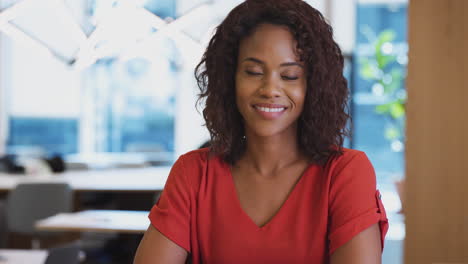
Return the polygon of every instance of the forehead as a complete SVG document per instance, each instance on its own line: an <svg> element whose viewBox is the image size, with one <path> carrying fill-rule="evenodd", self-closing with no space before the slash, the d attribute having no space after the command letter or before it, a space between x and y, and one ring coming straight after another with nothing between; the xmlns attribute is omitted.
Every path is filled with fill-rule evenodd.
<svg viewBox="0 0 468 264"><path fill-rule="evenodd" d="M296 49L296 42L292 34L286 26L267 24L259 24L250 35L246 37L240 42L239 51L239 60L250 57L261 59L262 61L274 63L282 63L288 61L297 61L299 60L295 51Z"/></svg>

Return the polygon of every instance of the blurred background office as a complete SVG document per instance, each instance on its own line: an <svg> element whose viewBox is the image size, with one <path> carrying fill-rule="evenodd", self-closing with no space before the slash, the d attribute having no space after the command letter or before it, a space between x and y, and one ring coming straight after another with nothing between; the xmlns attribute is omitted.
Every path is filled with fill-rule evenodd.
<svg viewBox="0 0 468 264"><path fill-rule="evenodd" d="M192 73L215 27L240 0L119 0L2 0L1 4L0 25L0 155L16 155L16 157L63 157L67 169L96 170L119 168L170 165L180 154L199 147L209 138L200 113L195 110L197 87ZM308 0L310 4L321 11L334 28L335 38L341 47L346 60L345 73L351 93L350 109L353 120L352 135L344 146L365 151L374 165L390 223L383 263L399 264L402 258L402 243L405 233L400 201L394 183L404 177L406 76L407 54L407 0Z"/></svg>

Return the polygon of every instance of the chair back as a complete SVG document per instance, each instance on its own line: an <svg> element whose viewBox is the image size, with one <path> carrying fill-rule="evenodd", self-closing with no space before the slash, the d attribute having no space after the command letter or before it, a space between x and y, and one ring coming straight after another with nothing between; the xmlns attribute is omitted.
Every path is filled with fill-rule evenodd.
<svg viewBox="0 0 468 264"><path fill-rule="evenodd" d="M78 242L74 242L62 246L56 247L49 249L49 253L46 259L45 264L77 264L81 261L79 261L80 257L80 246Z"/></svg>
<svg viewBox="0 0 468 264"><path fill-rule="evenodd" d="M72 211L73 201L73 197L71 187L66 183L22 183L17 185L15 189L10 192L7 199L7 206L6 213L8 230L14 232L22 233L32 235L37 233L34 226L36 221L62 212L68 212Z"/></svg>

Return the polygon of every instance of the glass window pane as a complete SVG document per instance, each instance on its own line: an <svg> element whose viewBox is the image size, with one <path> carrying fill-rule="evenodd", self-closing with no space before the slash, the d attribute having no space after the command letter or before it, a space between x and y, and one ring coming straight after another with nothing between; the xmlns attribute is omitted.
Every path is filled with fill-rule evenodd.
<svg viewBox="0 0 468 264"><path fill-rule="evenodd" d="M358 8L358 33L356 51L356 59L354 63L354 92L353 96L354 124L353 147L366 151L372 160L374 165L379 173L379 182L383 184L392 184L392 174L402 174L404 163L403 157L404 147L404 103L406 99L406 94L404 86L404 80L406 73L407 53L406 34L406 5L370 4L360 4Z"/></svg>
<svg viewBox="0 0 468 264"><path fill-rule="evenodd" d="M376 171L378 187L381 191L390 223L390 228L386 238L391 242L386 243L383 259L383 263L402 263L402 242L405 232L403 217L400 213L401 205L393 182L404 177L404 133L406 96L405 83L407 59L407 44L406 40L407 28L407 3L390 3L370 4L358 3L357 14L357 29L355 57L353 64L353 118L354 124L353 147L365 151L374 165Z"/></svg>
<svg viewBox="0 0 468 264"><path fill-rule="evenodd" d="M29 153L50 155L55 154L67 154L76 153L78 149L77 143L78 125L78 120L70 118L24 117L20 117L10 116L9 121L9 137L7 143L7 152L12 153Z"/></svg>

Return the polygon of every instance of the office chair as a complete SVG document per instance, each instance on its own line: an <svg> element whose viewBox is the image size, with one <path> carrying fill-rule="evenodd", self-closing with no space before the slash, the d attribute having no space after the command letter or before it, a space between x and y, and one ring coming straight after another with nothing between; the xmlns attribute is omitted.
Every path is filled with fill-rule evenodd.
<svg viewBox="0 0 468 264"><path fill-rule="evenodd" d="M39 232L35 230L35 221L63 212L72 212L72 203L73 197L71 187L66 183L22 183L17 185L15 189L10 192L7 198L7 205L6 214L8 231L33 236L32 248L40 248L40 242L39 237L48 235L48 232Z"/></svg>
<svg viewBox="0 0 468 264"><path fill-rule="evenodd" d="M49 249L49 253L46 259L45 264L77 264L81 262L80 259L80 245L79 241L77 241Z"/></svg>

